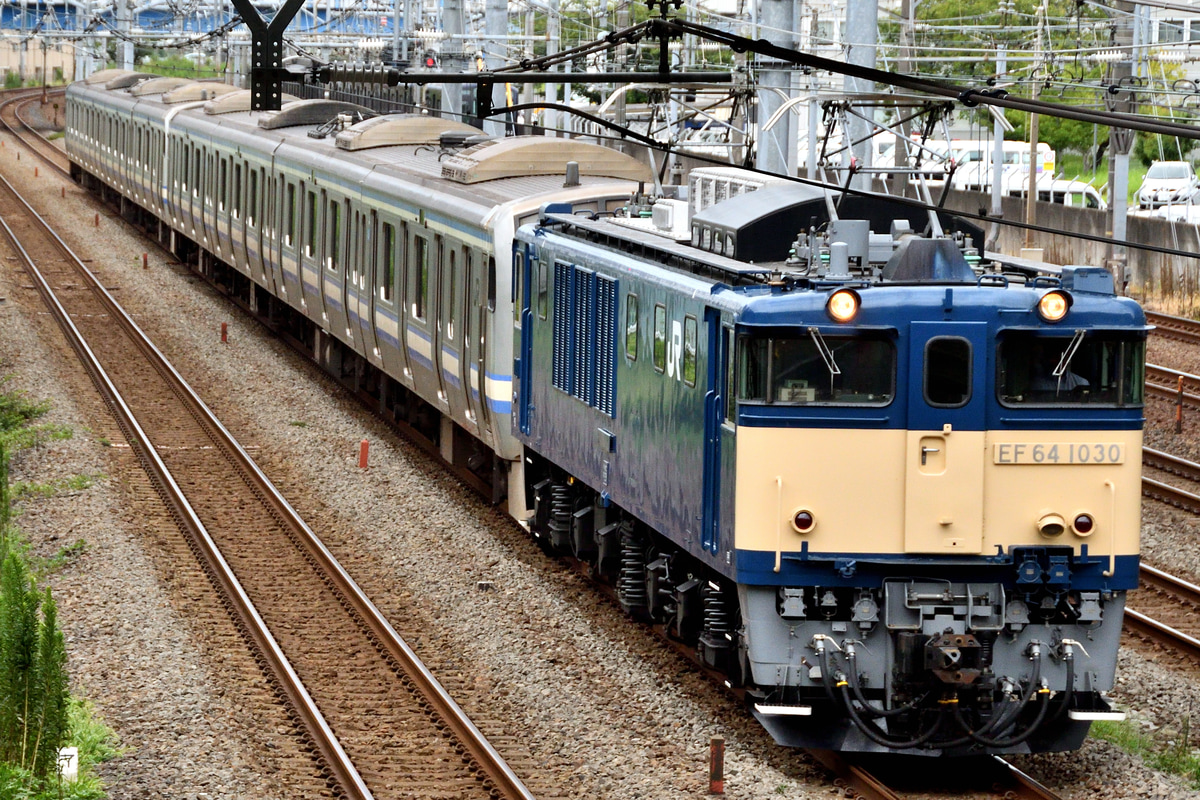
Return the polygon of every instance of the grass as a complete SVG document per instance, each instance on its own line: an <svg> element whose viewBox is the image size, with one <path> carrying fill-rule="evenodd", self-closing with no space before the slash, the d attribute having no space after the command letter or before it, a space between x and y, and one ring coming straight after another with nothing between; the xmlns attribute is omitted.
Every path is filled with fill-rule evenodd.
<svg viewBox="0 0 1200 800"><path fill-rule="evenodd" d="M1108 162L1106 157L1101 163L1098 169L1089 171L1084 168L1082 155L1070 153L1060 153L1057 158L1056 173L1066 179L1077 178L1098 188L1108 183ZM1129 163L1128 192L1127 199L1132 206L1136 206L1136 193L1143 180L1148 167L1132 156Z"/></svg>
<svg viewBox="0 0 1200 800"><path fill-rule="evenodd" d="M52 497L62 492L78 492L91 487L102 475L93 476L89 475L75 475L68 478L46 482L19 481L12 484L11 493L14 499L25 497L47 498Z"/></svg>
<svg viewBox="0 0 1200 800"><path fill-rule="evenodd" d="M1135 720L1126 719L1120 722L1097 721L1091 724L1091 736L1111 743L1136 756L1155 769L1166 773L1185 777L1193 788L1200 789L1200 757L1190 747L1190 722L1186 717L1178 730L1163 729L1158 737L1145 733Z"/></svg>
<svg viewBox="0 0 1200 800"><path fill-rule="evenodd" d="M71 733L66 746L77 747L79 752L78 779L67 784L55 778L39 781L27 771L13 765L0 763L0 800L104 800L108 796L102 781L95 774L95 766L120 754L114 732L99 719L88 701L72 697L69 702L68 715Z"/></svg>

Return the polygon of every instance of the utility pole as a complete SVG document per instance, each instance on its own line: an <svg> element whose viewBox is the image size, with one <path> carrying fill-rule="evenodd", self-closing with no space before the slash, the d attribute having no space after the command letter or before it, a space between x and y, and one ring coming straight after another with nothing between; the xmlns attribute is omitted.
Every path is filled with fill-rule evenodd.
<svg viewBox="0 0 1200 800"><path fill-rule="evenodd" d="M1109 229L1111 236L1109 267L1117 284L1124 288L1129 283L1128 253L1124 243L1127 238L1128 171L1129 157L1134 141L1134 133L1130 130L1111 127L1109 150ZM1133 74L1132 52L1133 48L1133 34L1131 20L1136 6L1128 0L1116 0L1115 6L1117 13L1115 21L1114 44L1117 51L1123 54L1122 60L1111 64L1108 84L1122 88L1116 94L1106 93L1106 104L1110 111L1129 114L1137 113L1137 101L1136 94L1125 79Z"/></svg>
<svg viewBox="0 0 1200 800"><path fill-rule="evenodd" d="M847 0L847 26L846 31L847 63L872 68L876 67L876 44L878 40L878 0ZM851 154L860 167L870 167L872 163L873 147L870 137L874 132L873 124L852 115L848 120L848 134L852 141L864 140L852 147ZM844 88L848 96L871 93L874 89L874 83L845 76ZM872 190L872 173L855 174L851 186L866 191ZM864 105L859 113L870 113Z"/></svg>
<svg viewBox="0 0 1200 800"><path fill-rule="evenodd" d="M506 47L508 28L508 15L507 0L486 0L485 11L485 31L487 35L484 41L483 48L487 70L494 71L505 64L505 58L496 51ZM499 82L492 87L492 98L491 103L493 108L507 107L509 103L506 84ZM506 116L504 120L493 118L485 121L483 127L484 131L495 136L505 136L508 120Z"/></svg>
<svg viewBox="0 0 1200 800"><path fill-rule="evenodd" d="M1039 114L1031 112L1029 127L1030 154L1029 167L1026 184L1026 225L1034 225L1038 192L1037 183L1039 160L1038 150L1039 136ZM1039 97L1041 83L1043 79L1043 58L1042 39L1046 9L1045 0L1037 7L1037 21L1035 49L1036 53L1033 72L1032 98L1036 101ZM1033 230L1027 227L1025 237L1025 248L1033 248Z"/></svg>
<svg viewBox="0 0 1200 800"><path fill-rule="evenodd" d="M442 29L446 36L442 47L440 68L445 72L464 71L467 61L474 61L464 52L464 23L463 0L444 0L442 16ZM462 86L458 84L442 84L441 107L444 113L456 121L463 121L463 93Z"/></svg>
<svg viewBox="0 0 1200 800"><path fill-rule="evenodd" d="M559 12L560 8L560 0L549 0L549 9L547 17L547 36L546 55L551 56L558 53L560 49L561 21ZM544 111L543 125L550 130L550 135L557 137L561 135L557 130L560 126L560 115L558 111L549 108ZM545 83L545 102L550 103L558 103L559 85L555 83ZM548 68L555 72L560 71L557 64ZM569 98L570 92L569 85L565 91Z"/></svg>
<svg viewBox="0 0 1200 800"><path fill-rule="evenodd" d="M915 0L902 0L901 7L899 58L897 64L897 71L902 74L908 74L912 72L911 60L912 56ZM907 196L909 188L909 175L905 171L910 165L909 126L907 122L901 121L898 127L900 134L893 150L894 155L893 160L897 171L894 176L895 193L900 196ZM903 119L904 111L900 108L898 115Z"/></svg>
<svg viewBox="0 0 1200 800"><path fill-rule="evenodd" d="M789 110L768 132L762 129L785 101L785 96L791 85L791 64L759 58L764 67L760 70L757 115L758 130L756 164L757 168L778 174L793 175L793 165L789 164L788 153L794 151L793 116ZM762 24L766 39L785 48L792 46L793 8L792 0L762 0Z"/></svg>
<svg viewBox="0 0 1200 800"><path fill-rule="evenodd" d="M993 142L993 150L991 158L991 216L998 221L1003 218L1003 153L1004 129L998 116L994 119ZM1001 227L999 221L991 224L992 229L985 243L985 249L997 250ZM1005 46L999 46L997 53L997 75L998 81L1007 71L1007 54Z"/></svg>

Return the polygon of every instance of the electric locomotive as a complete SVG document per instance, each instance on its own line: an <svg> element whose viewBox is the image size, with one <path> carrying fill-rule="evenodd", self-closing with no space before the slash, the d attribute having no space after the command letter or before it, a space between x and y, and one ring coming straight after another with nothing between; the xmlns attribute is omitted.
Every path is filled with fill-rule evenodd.
<svg viewBox="0 0 1200 800"><path fill-rule="evenodd" d="M523 271L515 391L517 435L525 447L531 529L549 545L588 561L631 613L656 621L696 647L704 662L746 688L756 717L782 744L842 750L948 754L1076 749L1092 720L1114 715L1101 693L1112 687L1126 591L1137 586L1145 319L1136 302L1116 296L1108 272L1082 266L1033 277L978 263L979 229L880 198L832 197L803 185L773 185L700 209L685 241L648 232L655 207L633 204L624 218L572 214L569 206L547 206L539 223L518 231L514 264ZM917 235L927 225L942 236Z"/></svg>
<svg viewBox="0 0 1200 800"><path fill-rule="evenodd" d="M1101 693L1112 687L1125 592L1137 584L1145 318L1100 269L1066 268L1056 275L1020 274L979 261L979 229L884 198L844 197L722 169L723 189L708 195L699 170L688 201L641 196L652 177L645 165L609 149L570 140L480 137L452 121L408 115L374 116L350 104L317 100L286 103L279 113L250 112L248 93L113 71L69 87L67 145L75 177L113 200L200 272L308 347L316 362L426 438L444 460L477 480L549 549L584 560L630 614L660 624L747 693L755 715L782 744L939 754L1076 748L1091 720L1111 713Z"/></svg>

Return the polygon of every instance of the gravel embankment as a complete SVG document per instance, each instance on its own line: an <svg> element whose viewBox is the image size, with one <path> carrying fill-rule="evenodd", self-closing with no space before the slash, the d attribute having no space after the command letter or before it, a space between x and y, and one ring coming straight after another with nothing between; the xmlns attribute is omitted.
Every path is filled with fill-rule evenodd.
<svg viewBox="0 0 1200 800"><path fill-rule="evenodd" d="M327 380L158 251L134 239L108 214L95 229L89 200L59 201L60 180L44 177L30 187L39 208L44 209L138 321L267 470L385 611L411 602L420 618L436 622L440 643L458 653L461 671L474 675L478 698L496 704L534 760L559 776L563 797L670 798L705 794L708 737L726 736L727 797L828 797L832 789L821 771L793 752L780 749L739 707L595 594L586 583L545 558L506 517L482 504L409 445L400 442ZM162 566L149 556L118 481L102 480L89 490L36 503L21 520L39 548L54 549L50 536L86 538L90 548L56 576L76 677L131 750L107 769L115 797L271 797L271 788L252 731L241 733L213 665L220 657L199 646ZM55 336L8 263L4 292L23 300L0 305L6 324L0 352L30 394L54 401L54 417L82 433L21 459L21 476L115 473L103 448L82 430L102 427L100 410L60 345L44 344ZM1088 742L1081 753L1023 758L1024 764L1067 798L1200 798L1104 742ZM1156 725L1172 725L1197 706L1193 676L1177 675L1126 651L1122 659L1118 698ZM0 153L0 170L32 174L28 160L15 164L10 146ZM356 469L357 443L371 440L371 469ZM1168 536L1147 512L1147 547ZM229 322L229 345L219 344L220 323ZM150 270L140 269L144 250L150 251ZM479 591L478 581L490 581L496 591Z"/></svg>

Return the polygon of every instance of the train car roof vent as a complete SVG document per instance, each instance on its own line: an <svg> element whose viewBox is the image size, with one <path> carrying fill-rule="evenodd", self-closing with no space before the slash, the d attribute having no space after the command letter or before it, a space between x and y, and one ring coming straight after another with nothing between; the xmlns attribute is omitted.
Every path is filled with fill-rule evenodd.
<svg viewBox="0 0 1200 800"><path fill-rule="evenodd" d="M117 77L129 74L133 74L133 71L116 68L98 70L82 80L88 85L93 85L106 84Z"/></svg>
<svg viewBox="0 0 1200 800"><path fill-rule="evenodd" d="M1115 295L1114 277L1105 269L1101 267L1070 265L1062 267L1061 276L1063 288L1069 291L1111 295Z"/></svg>
<svg viewBox="0 0 1200 800"><path fill-rule="evenodd" d="M232 91L221 93L206 102L203 109L206 114L213 115L250 111L252 102L252 94L250 90L235 89ZM300 98L286 93L281 95L281 104L298 102ZM169 102L165 96L164 102Z"/></svg>
<svg viewBox="0 0 1200 800"><path fill-rule="evenodd" d="M504 178L565 174L567 162L576 161L580 166L580 175L603 177L648 182L653 181L653 174L648 166L629 156L609 148L576 140L531 136L522 136L486 141L447 157L443 162L442 177L459 183L470 184Z"/></svg>
<svg viewBox="0 0 1200 800"><path fill-rule="evenodd" d="M119 90L128 89L140 83L148 80L163 77L156 74L132 72L128 72L114 77L105 84L105 88L111 90Z"/></svg>
<svg viewBox="0 0 1200 800"><path fill-rule="evenodd" d="M167 76L143 81L130 88L130 94L134 96L142 96L154 94L163 94L181 85L195 82L193 79Z"/></svg>
<svg viewBox="0 0 1200 800"><path fill-rule="evenodd" d="M887 281L910 282L958 282L975 283L976 277L958 244L950 238L934 238L904 237L882 271L882 278Z"/></svg>
<svg viewBox="0 0 1200 800"><path fill-rule="evenodd" d="M316 98L290 103L279 111L263 112L258 121L258 126L265 129L275 129L288 127L325 125L342 113L358 114L365 118L375 116L375 112L363 106L354 103Z"/></svg>
<svg viewBox="0 0 1200 800"><path fill-rule="evenodd" d="M453 120L418 114L391 114L368 119L357 123L337 134L335 141L337 148L354 151L386 146L421 145L431 145L440 144L443 138L452 133L467 136L478 134L479 130L469 125Z"/></svg>
<svg viewBox="0 0 1200 800"><path fill-rule="evenodd" d="M163 95L163 103L170 104L204 101L241 92L237 87L217 81L194 81L189 83L177 86Z"/></svg>

